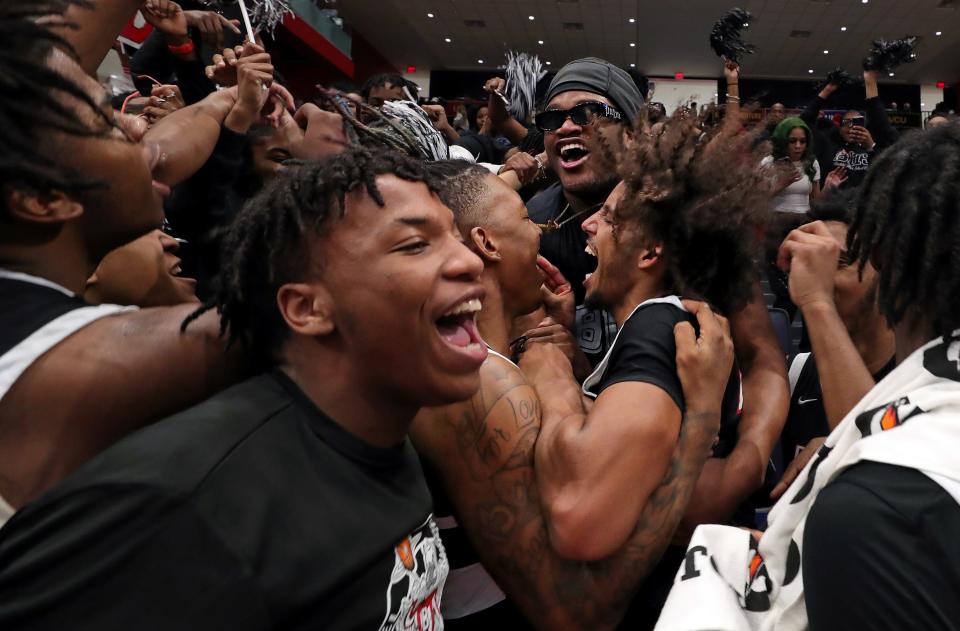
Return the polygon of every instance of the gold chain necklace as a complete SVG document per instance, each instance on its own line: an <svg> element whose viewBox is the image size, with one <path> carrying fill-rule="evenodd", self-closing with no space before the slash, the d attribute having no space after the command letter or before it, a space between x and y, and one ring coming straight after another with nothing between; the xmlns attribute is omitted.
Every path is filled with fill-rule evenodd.
<svg viewBox="0 0 960 631"><path fill-rule="evenodd" d="M588 207L564 219L566 214L571 208L569 201L562 212L556 217L544 223L535 224L545 233L550 233L558 230L571 221L589 212L592 213L602 206L602 203Z"/></svg>

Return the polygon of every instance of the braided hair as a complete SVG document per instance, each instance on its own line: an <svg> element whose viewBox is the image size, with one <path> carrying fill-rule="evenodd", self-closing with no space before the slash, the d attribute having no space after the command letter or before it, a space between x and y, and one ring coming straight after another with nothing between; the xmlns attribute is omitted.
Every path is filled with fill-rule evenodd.
<svg viewBox="0 0 960 631"><path fill-rule="evenodd" d="M756 276L754 261L758 241L768 214L773 185L770 173L756 167L756 158L751 151L752 136L747 134L731 137L716 133L713 137L703 138L694 117L679 115L666 119L661 132L655 134L636 129L633 141L618 151L617 169L627 189L612 217L614 238L624 240L624 226L646 243L661 243L667 267L665 279L669 291L707 300L726 315L738 311L751 299Z"/></svg>
<svg viewBox="0 0 960 631"><path fill-rule="evenodd" d="M266 368L277 364L282 344L287 338L288 329L276 305L276 293L282 285L304 277L310 258L310 237L323 234L346 213L345 198L347 193L362 190L381 207L385 204L375 180L379 176L389 174L410 182L424 182L435 193L435 188L422 163L394 152L373 153L361 148L352 148L321 163L303 163L288 169L249 201L222 235L220 273L214 281L210 299L184 322L183 329L203 313L215 308L220 314L221 333L229 332L228 344L240 341L258 367Z"/></svg>
<svg viewBox="0 0 960 631"><path fill-rule="evenodd" d="M75 58L75 53L69 43L51 28L77 28L74 24L65 22L62 16L71 5L90 6L86 0L5 0L0 5L0 92L8 96L0 99L0 185L8 189L35 192L56 190L75 195L103 185L59 164L47 141L54 132L83 137L100 137L108 135L115 123L88 94L81 86L49 66L49 56L56 48ZM93 128L81 122L85 118L74 109L73 102L78 102L80 108L89 108L104 125ZM6 196L0 200L0 222L10 220Z"/></svg>
<svg viewBox="0 0 960 631"><path fill-rule="evenodd" d="M933 324L936 334L951 337L960 326L960 124L952 123L904 137L875 161L863 183L849 231L847 249L850 260L858 262L861 273L869 260L878 268L878 306L892 328L901 323L909 311L925 314Z"/></svg>

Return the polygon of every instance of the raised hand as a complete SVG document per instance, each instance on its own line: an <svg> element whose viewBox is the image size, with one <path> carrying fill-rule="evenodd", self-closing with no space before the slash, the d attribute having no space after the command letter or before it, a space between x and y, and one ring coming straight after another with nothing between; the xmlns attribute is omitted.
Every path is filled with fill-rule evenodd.
<svg viewBox="0 0 960 631"><path fill-rule="evenodd" d="M232 31L236 34L241 35L240 24L238 20L230 20L220 14L213 11L184 11L188 27L196 28L204 42L218 50L224 49L224 35L227 30Z"/></svg>
<svg viewBox="0 0 960 631"><path fill-rule="evenodd" d="M168 36L179 37L186 37L188 33L188 24L186 16L179 4L170 0L147 0L141 8L141 12L145 20L155 28Z"/></svg>
<svg viewBox="0 0 960 631"><path fill-rule="evenodd" d="M841 245L833 236L822 222L817 221L800 227L789 234L779 249L777 261L778 268L789 274L789 290L791 299L801 310L815 303L823 303L834 304L834 277L838 264Z"/></svg>

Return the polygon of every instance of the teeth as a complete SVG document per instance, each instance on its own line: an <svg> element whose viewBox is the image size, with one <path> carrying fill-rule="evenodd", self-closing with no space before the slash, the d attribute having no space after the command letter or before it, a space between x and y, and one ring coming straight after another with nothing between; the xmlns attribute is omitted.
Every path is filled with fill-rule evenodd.
<svg viewBox="0 0 960 631"><path fill-rule="evenodd" d="M464 314L472 314L480 312L482 308L482 305L479 299L466 300L450 311L442 315L442 317L449 317Z"/></svg>
<svg viewBox="0 0 960 631"><path fill-rule="evenodd" d="M171 269L170 271L172 275L179 275L182 271L181 265L177 265L177 266Z"/></svg>
<svg viewBox="0 0 960 631"><path fill-rule="evenodd" d="M596 257L596 253L593 249L590 244L587 244L585 248L585 252L590 255Z"/></svg>
<svg viewBox="0 0 960 631"><path fill-rule="evenodd" d="M577 149L581 150L585 152L590 152L585 145L578 143L573 143L564 146L561 148L560 153L563 158L570 150Z"/></svg>

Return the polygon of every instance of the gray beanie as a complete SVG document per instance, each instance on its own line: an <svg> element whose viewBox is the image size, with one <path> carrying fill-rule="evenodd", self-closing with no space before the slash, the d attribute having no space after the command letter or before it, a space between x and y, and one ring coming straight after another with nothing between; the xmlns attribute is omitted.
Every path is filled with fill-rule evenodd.
<svg viewBox="0 0 960 631"><path fill-rule="evenodd" d="M614 106L624 114L627 122L632 124L636 119L643 104L644 100L638 88L628 73L607 61L596 57L589 57L570 62L560 69L551 82L543 102L547 103L557 95L567 91L583 90L599 94L609 99Z"/></svg>

